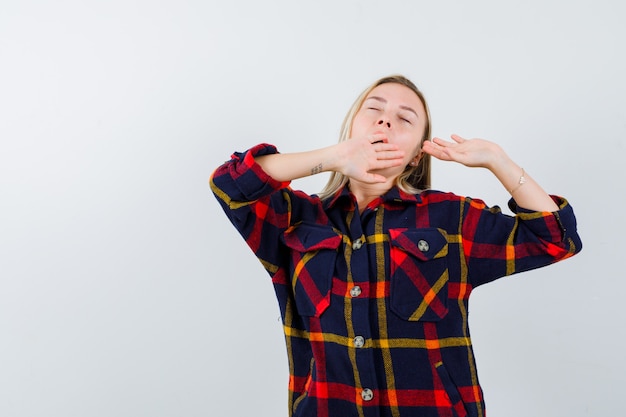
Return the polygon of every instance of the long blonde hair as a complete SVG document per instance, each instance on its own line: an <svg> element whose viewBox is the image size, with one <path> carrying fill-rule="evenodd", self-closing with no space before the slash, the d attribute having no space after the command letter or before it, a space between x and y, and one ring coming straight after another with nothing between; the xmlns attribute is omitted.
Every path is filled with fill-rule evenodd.
<svg viewBox="0 0 626 417"><path fill-rule="evenodd" d="M425 99L423 95L413 82L401 75L392 75L380 79L376 81L362 92L357 98L346 115L342 124L339 140L341 142L349 139L354 118L369 94L373 89L383 84L390 83L396 83L407 87L415 93L423 104L426 114L426 124L424 132L420 142L420 150L423 143L430 138L431 132L430 113ZM407 166L403 172L396 178L396 185L402 190L410 194L417 194L422 190L430 188L430 155L422 152L422 156L419 162L416 166ZM329 180L319 195L322 200L330 197L336 193L339 189L346 185L349 179L341 173L335 171L331 173Z"/></svg>

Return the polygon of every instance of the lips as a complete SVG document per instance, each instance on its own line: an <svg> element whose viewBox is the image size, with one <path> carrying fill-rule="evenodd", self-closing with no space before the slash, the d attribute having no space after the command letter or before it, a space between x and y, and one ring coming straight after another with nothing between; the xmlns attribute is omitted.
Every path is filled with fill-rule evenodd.
<svg viewBox="0 0 626 417"><path fill-rule="evenodd" d="M378 130L374 132L373 135L385 135L384 131ZM371 143L373 144L380 143L384 143L384 140L382 139L379 140Z"/></svg>

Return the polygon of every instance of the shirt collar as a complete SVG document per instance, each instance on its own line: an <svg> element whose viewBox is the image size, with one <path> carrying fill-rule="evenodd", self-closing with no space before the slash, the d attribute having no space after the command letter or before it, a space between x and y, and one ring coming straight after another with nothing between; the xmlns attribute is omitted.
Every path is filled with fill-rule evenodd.
<svg viewBox="0 0 626 417"><path fill-rule="evenodd" d="M394 185L391 189L381 196L381 203L391 203L418 204L422 202L420 194L410 194L403 191ZM324 205L326 210L330 209L339 204L345 201L346 202L354 203L355 200L353 195L350 191L347 183L332 196L325 200Z"/></svg>
<svg viewBox="0 0 626 417"><path fill-rule="evenodd" d="M349 189L348 185L346 184L337 191L336 191L334 195L328 198L324 202L324 206L326 210L332 208L340 202L345 201L351 202L355 199Z"/></svg>

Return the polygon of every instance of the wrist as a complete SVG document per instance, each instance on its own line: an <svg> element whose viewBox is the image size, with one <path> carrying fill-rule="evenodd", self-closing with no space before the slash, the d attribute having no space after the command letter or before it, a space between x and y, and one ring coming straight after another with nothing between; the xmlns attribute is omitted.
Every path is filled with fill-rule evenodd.
<svg viewBox="0 0 626 417"><path fill-rule="evenodd" d="M349 146L350 144L346 141L342 141L323 149L326 163L324 167L324 171L338 172L345 175L342 169L345 164L342 163L350 153Z"/></svg>
<svg viewBox="0 0 626 417"><path fill-rule="evenodd" d="M499 146L495 145L494 148L494 152L487 168L496 176L508 192L512 194L526 182L526 175L523 168L514 162Z"/></svg>
<svg viewBox="0 0 626 417"><path fill-rule="evenodd" d="M506 171L515 167L515 164L498 144L492 143L492 149L491 156L487 162L485 166L488 169L497 176L501 173L506 172Z"/></svg>

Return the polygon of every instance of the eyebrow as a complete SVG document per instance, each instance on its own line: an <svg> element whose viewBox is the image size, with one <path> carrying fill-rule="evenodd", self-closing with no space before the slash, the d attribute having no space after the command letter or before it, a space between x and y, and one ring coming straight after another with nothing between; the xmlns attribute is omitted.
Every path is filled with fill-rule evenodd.
<svg viewBox="0 0 626 417"><path fill-rule="evenodd" d="M408 106L404 105L400 105L399 108L411 112L415 115L415 117L419 118L419 117L416 111L412 108ZM387 103L387 100L381 97L377 96L369 96L365 101L372 99L373 99L382 103Z"/></svg>

